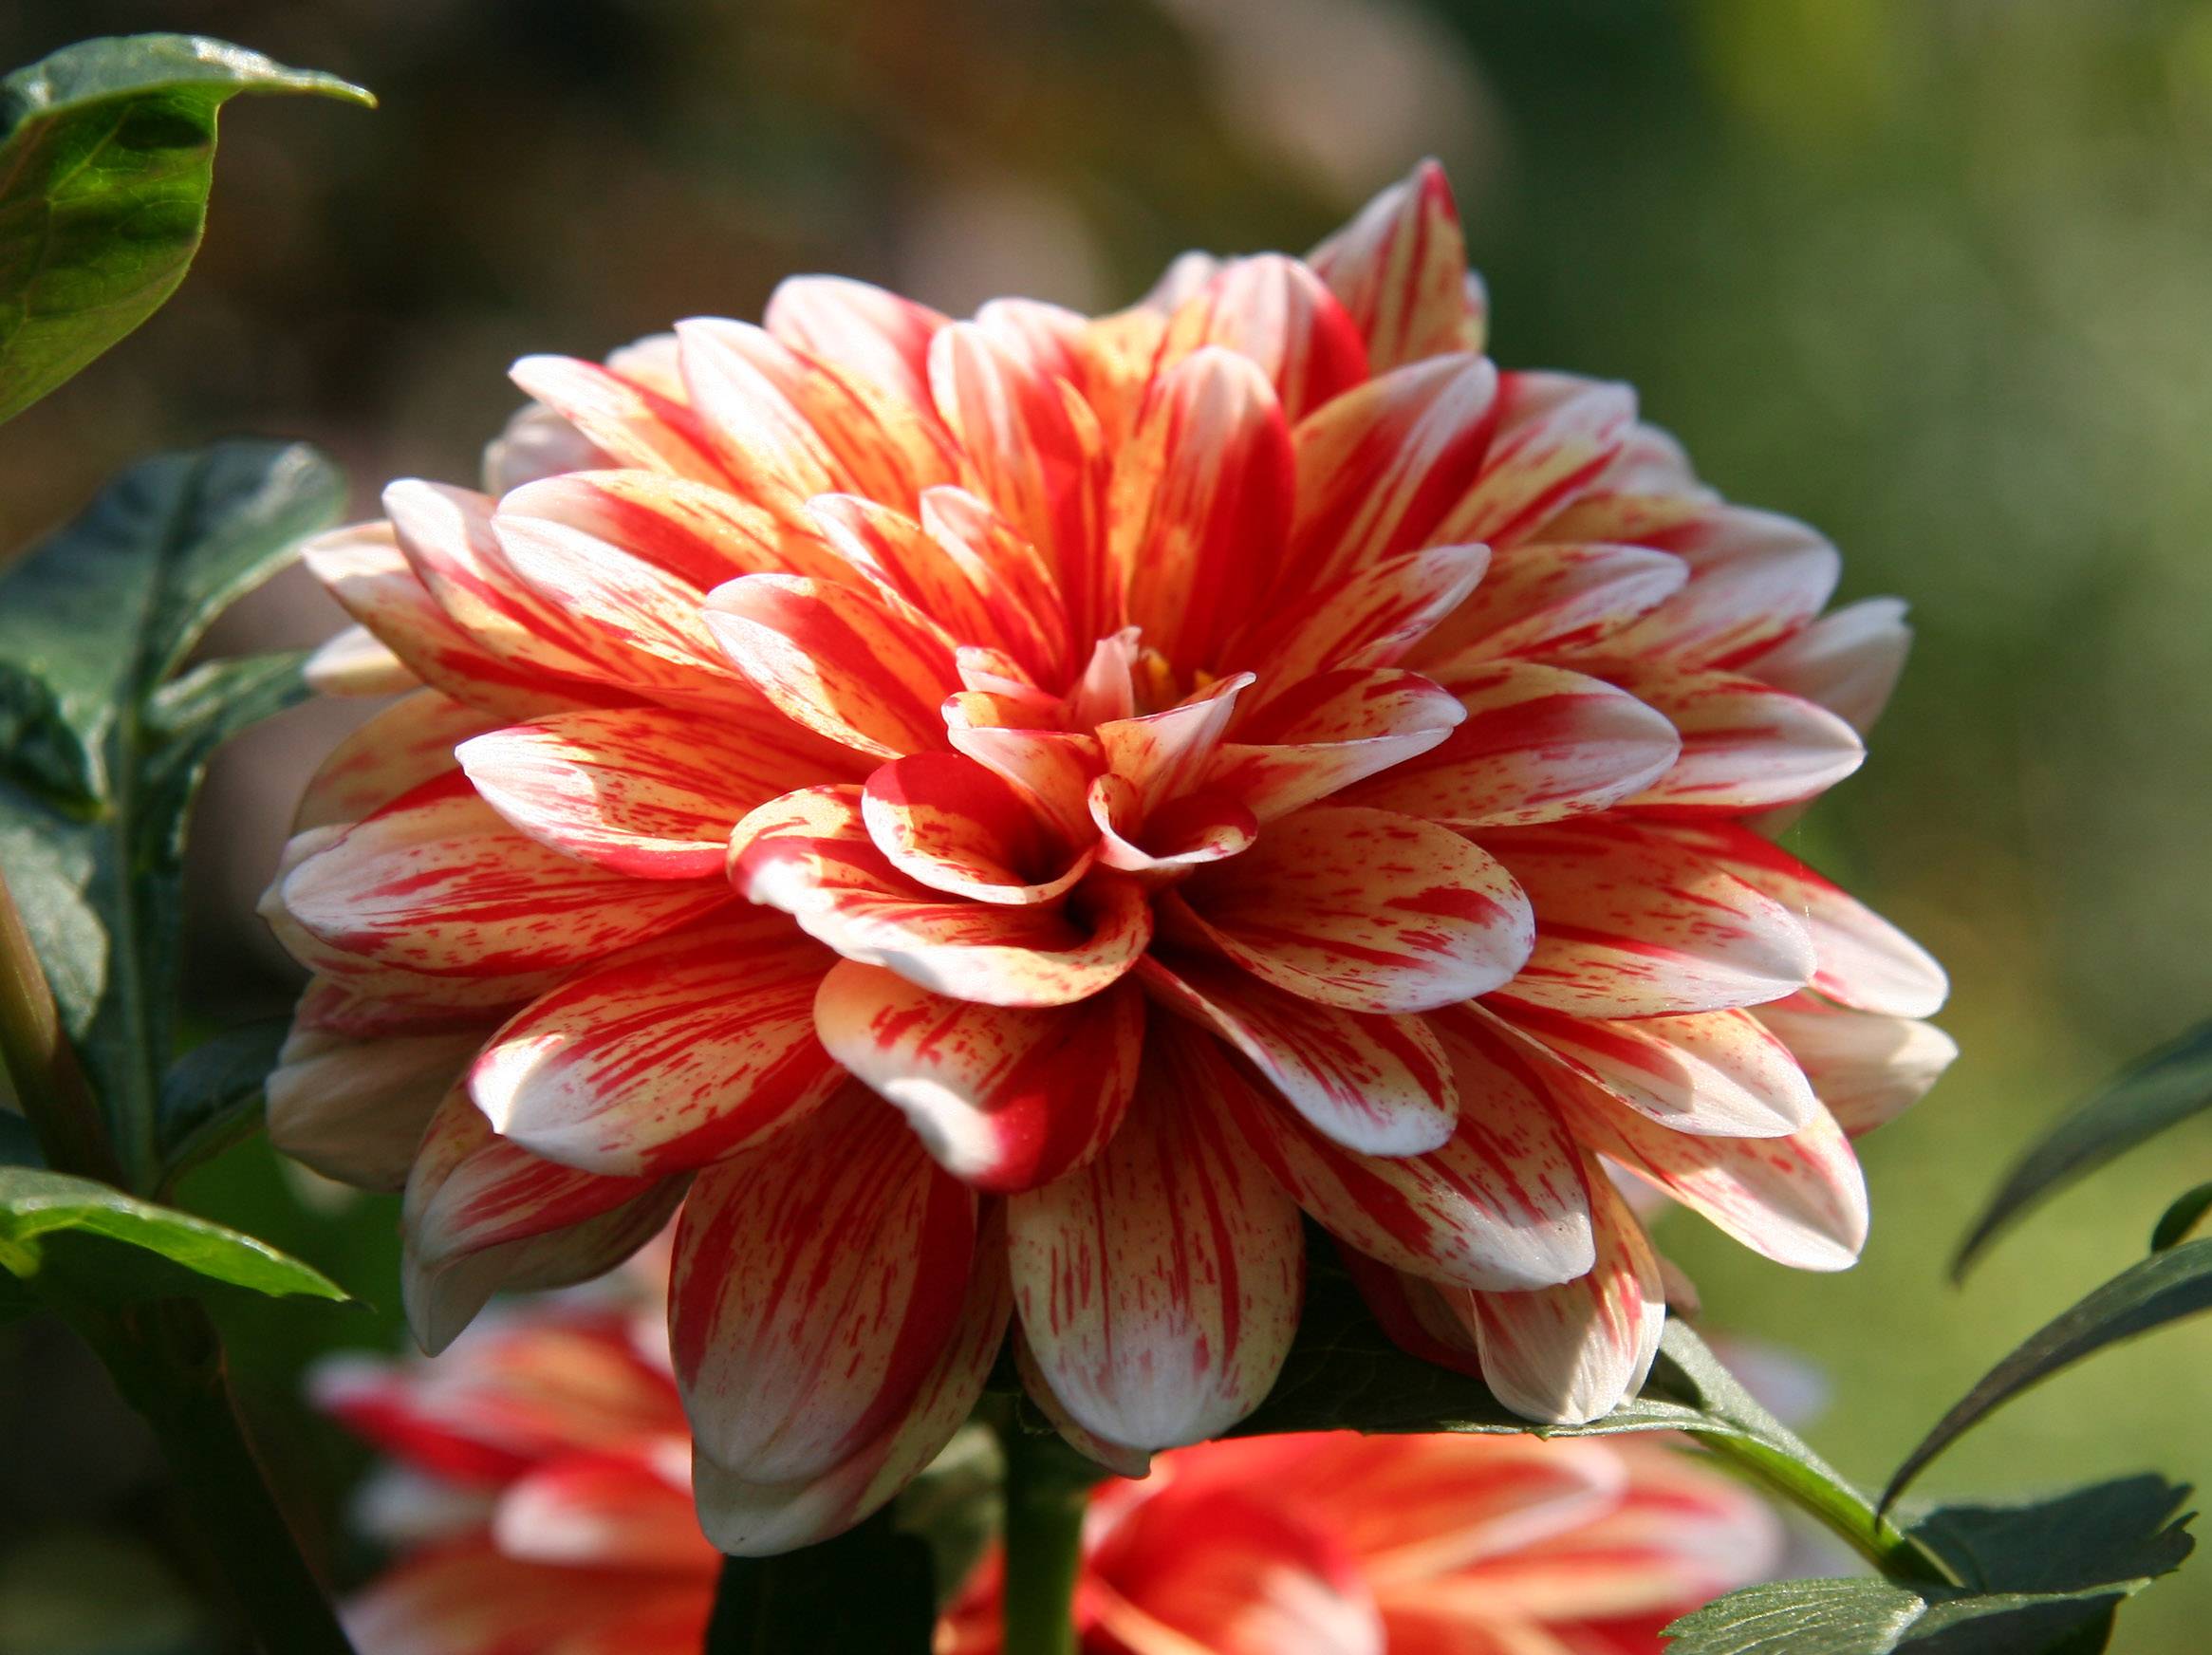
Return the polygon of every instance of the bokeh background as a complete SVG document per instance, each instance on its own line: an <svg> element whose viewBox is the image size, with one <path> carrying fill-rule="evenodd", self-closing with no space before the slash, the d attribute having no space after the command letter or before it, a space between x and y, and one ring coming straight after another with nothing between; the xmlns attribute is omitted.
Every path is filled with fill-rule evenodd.
<svg viewBox="0 0 2212 1655"><path fill-rule="evenodd" d="M381 114L290 99L231 105L206 249L180 295L154 323L0 437L0 548L28 542L138 454L235 431L312 437L346 463L364 512L390 475L473 479L477 447L516 400L501 371L526 350L594 353L696 312L754 316L781 273L837 270L957 309L1008 290L1101 308L1133 297L1178 249L1305 248L1425 151L1447 162L1494 301L1500 360L1626 378L1730 494L1814 521L1846 550L1845 596L1905 594L1920 626L1919 654L1864 771L1795 829L1792 845L1912 929L1950 964L1962 1061L1925 1106L1866 1145L1878 1219L1864 1264L1842 1277L1791 1275L1678 1218L1664 1239L1702 1289L1709 1319L1792 1345L1827 1372L1833 1401L1811 1435L1846 1471L1872 1483L2001 1349L2139 1253L2162 1203L2212 1166L2212 1130L2175 1136L2051 1206L1956 1292L1943 1269L1962 1228L2021 1144L2101 1076L2207 1010L2212 899L2212 5L2186 0L11 0L0 9L0 64L23 64L76 37L156 28L213 32L373 86ZM214 1650L197 1553L131 1419L55 1329L0 1330L0 1655L159 1655ZM339 1515L357 1456L296 1409L301 1365L331 1346L395 1344L393 1204L310 1186L251 1144L194 1179L185 1199L318 1261L380 1309L232 1312L240 1370L342 1572L363 1567ZM1940 1463L1927 1493L2000 1493L2148 1467L2212 1479L2212 1324L2123 1349L2019 1404ZM253 738L222 768L200 837L194 977L210 1016L282 1009L290 983L250 917L293 792L343 714L310 707ZM2139 1655L2203 1650L2212 1564L2128 1610L2116 1647ZM313 642L337 613L288 578L232 624L234 640Z"/></svg>

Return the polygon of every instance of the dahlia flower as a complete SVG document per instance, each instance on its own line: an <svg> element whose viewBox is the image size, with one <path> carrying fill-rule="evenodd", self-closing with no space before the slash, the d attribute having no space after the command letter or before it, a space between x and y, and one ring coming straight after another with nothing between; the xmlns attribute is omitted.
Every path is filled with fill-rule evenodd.
<svg viewBox="0 0 2212 1655"><path fill-rule="evenodd" d="M727 1551L779 1551L856 1522L927 1462L974 1404L1008 1334L1032 1393L1075 1441L1113 1463L1223 1432L1268 1393L1297 1324L1304 1212L1333 1235L1408 1342L1478 1369L1500 1399L1535 1421L1591 1420L1641 1383L1664 1316L1658 1257L1602 1169L1621 1166L1782 1264L1835 1270L1857 1255L1868 1206L1849 1136L1905 1104L1942 1064L1942 972L1918 946L1757 831L1852 772L1905 647L1899 606L1881 599L1823 615L1839 560L1812 530L1719 498L1617 383L1496 368L1442 176L1424 166L1307 257L1183 258L1138 307L1099 319L1006 299L961 322L850 280L790 280L758 325L697 319L598 363L533 356L513 370L532 402L487 455L486 491L397 482L381 519L313 543L307 562L359 623L315 663L327 689L407 693L339 748L311 785L267 912L311 977L270 1105L279 1144L333 1177L405 1189L406 1305L423 1344L442 1347L493 1292L604 1272L682 1206L669 1316L703 1520Z"/></svg>
<svg viewBox="0 0 2212 1655"><path fill-rule="evenodd" d="M1778 1523L1763 1502L1657 1440L1329 1434L1223 1441L1162 1455L1144 1483L1109 1479L1093 1492L1073 1612L1085 1649L1255 1655L1353 1655L1366 1651L1511 1650L1515 1655L1658 1655L1660 1627L1712 1596L1767 1575L1780 1560ZM364 1655L693 1655L709 1620L719 1558L691 1519L678 1396L653 1337L595 1310L550 1306L471 1331L442 1362L337 1358L315 1374L316 1400L389 1456L359 1501L365 1527L398 1553L396 1564L346 1605L346 1627ZM1003 1563L994 1549L976 1568L937 1628L939 1655L995 1655Z"/></svg>

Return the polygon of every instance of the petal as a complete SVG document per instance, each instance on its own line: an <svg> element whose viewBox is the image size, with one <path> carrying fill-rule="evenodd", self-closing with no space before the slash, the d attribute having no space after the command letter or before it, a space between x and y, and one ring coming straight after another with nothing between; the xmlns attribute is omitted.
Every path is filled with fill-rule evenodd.
<svg viewBox="0 0 2212 1655"><path fill-rule="evenodd" d="M1648 788L1626 801L1628 807L1677 813L1742 813L1811 799L1855 771L1865 760L1865 746L1854 730L1829 711L1745 678L1716 673L1681 674L1641 667L1608 674L1626 689L1667 716L1682 734L1682 751L1674 766Z"/></svg>
<svg viewBox="0 0 2212 1655"><path fill-rule="evenodd" d="M870 773L862 797L863 819L873 841L894 868L934 890L984 902L1024 905L1049 902L1064 895L1088 868L1088 858L1074 854L1007 781L983 765L957 753L925 753L891 761Z"/></svg>
<svg viewBox="0 0 2212 1655"><path fill-rule="evenodd" d="M1240 801L1261 824L1272 821L1372 775L1405 763L1441 744L1466 714L1459 700L1422 676L1394 669L1350 668L1312 677L1271 702L1260 716L1231 727L1240 739L1216 749L1205 784Z"/></svg>
<svg viewBox="0 0 2212 1655"><path fill-rule="evenodd" d="M1061 684L1073 666L1073 650L1066 607L1052 566L1041 551L993 508L963 489L942 486L923 492L920 507L921 525L981 593L999 640L1045 683Z"/></svg>
<svg viewBox="0 0 2212 1655"><path fill-rule="evenodd" d="M975 1196L928 1160L898 1113L859 1085L850 1085L806 1124L707 1170L695 1181L678 1229L670 1298L671 1350L699 1454L745 1481L774 1482L820 1477L901 1419L952 1339L966 1298L976 1227Z"/></svg>
<svg viewBox="0 0 2212 1655"><path fill-rule="evenodd" d="M1449 538L1436 532L1480 473L1496 422L1498 377L1487 360L1463 353L1427 359L1386 372L1329 402L1300 421L1292 433L1297 477L1289 568L1278 592L1323 593L1373 563Z"/></svg>
<svg viewBox="0 0 2212 1655"><path fill-rule="evenodd" d="M1587 1177L1597 1253L1594 1268L1575 1279L1535 1292L1472 1293L1473 1326L1484 1381L1505 1405L1528 1418L1552 1423L1585 1423L1602 1417L1641 1388L1656 1353L1667 1309L1658 1258L1641 1224L1600 1169L1591 1164Z"/></svg>
<svg viewBox="0 0 2212 1655"><path fill-rule="evenodd" d="M941 748L945 740L939 703L960 687L949 641L919 613L881 593L791 576L766 574L733 581L710 593L704 620L735 665L772 704L799 724L832 741L882 758Z"/></svg>
<svg viewBox="0 0 2212 1655"><path fill-rule="evenodd" d="M1347 800L1462 828L1523 826L1598 812L1641 790L1674 766L1682 744L1669 718L1626 693L1593 678L1531 662L1505 660L1471 670L1455 681L1464 718L1443 742L1353 790Z"/></svg>
<svg viewBox="0 0 2212 1655"><path fill-rule="evenodd" d="M1127 873L1148 889L1183 871L1241 854L1257 839L1258 822L1245 807L1224 792L1203 790L1171 801L1156 810L1145 811L1137 786L1119 774L1095 777L1088 790L1087 806L1098 838L1096 853L1099 865Z"/></svg>
<svg viewBox="0 0 2212 1655"><path fill-rule="evenodd" d="M1229 261L1172 310L1154 364L1154 374L1163 372L1207 345L1226 347L1254 363L1271 382L1286 418L1293 421L1368 378L1367 351L1358 325L1313 270L1296 260L1273 253Z"/></svg>
<svg viewBox="0 0 2212 1655"><path fill-rule="evenodd" d="M1107 558L1125 595L1125 615L1180 675L1215 664L1223 639L1249 617L1279 572L1285 548L1292 490L1292 456L1289 428L1266 375L1249 359L1210 344L1153 379L1130 439L1116 456L1107 499Z"/></svg>
<svg viewBox="0 0 2212 1655"><path fill-rule="evenodd" d="M1457 1018L1431 1017L1450 1055L1459 1105L1451 1138L1431 1152L1385 1157L1359 1153L1327 1138L1243 1083L1224 1064L1221 1089L1256 1152L1302 1207L1349 1245L1396 1268L1466 1287L1522 1290L1570 1280L1590 1269L1592 1255L1588 1192L1574 1148L1517 1055Z"/></svg>
<svg viewBox="0 0 2212 1655"><path fill-rule="evenodd" d="M1076 1423L1055 1396L1016 1321L1010 1342L1016 1376L1028 1400L1064 1441L1087 1459L1125 1478L1143 1478L1149 1475L1154 1457L1150 1452L1106 1440Z"/></svg>
<svg viewBox="0 0 2212 1655"><path fill-rule="evenodd" d="M928 406L927 358L929 341L947 320L939 313L882 288L847 278L816 275L789 278L778 284L766 307L764 322L768 332L785 344L919 410Z"/></svg>
<svg viewBox="0 0 2212 1655"><path fill-rule="evenodd" d="M1536 943L1527 967L1498 996L1507 1002L1584 1016L1623 1017L1682 1013L1761 1003L1794 992L1812 978L1815 966L1811 938L1788 909L1682 844L1608 818L1485 833L1482 843L1502 862L1527 894L1536 914Z"/></svg>
<svg viewBox="0 0 2212 1655"><path fill-rule="evenodd" d="M739 496L727 489L645 470L619 469L572 474L525 485L500 499L497 517L507 524L532 517L563 526L617 548L701 591L748 573L777 572L841 579L844 566L821 542L818 532L785 501L772 508Z"/></svg>
<svg viewBox="0 0 2212 1655"><path fill-rule="evenodd" d="M635 1569L661 1574L660 1591L672 1584L666 1577L709 1572L715 1566L715 1553L698 1531L687 1487L665 1477L642 1456L571 1454L530 1471L502 1493L491 1524L493 1537L507 1554L570 1569Z"/></svg>
<svg viewBox="0 0 2212 1655"><path fill-rule="evenodd" d="M1457 675L1503 657L1545 655L1596 645L1678 591L1688 577L1688 567L1674 555L1642 547L1599 543L1524 543L1495 552L1481 586L1407 658L1415 668L1457 688Z"/></svg>
<svg viewBox="0 0 2212 1655"><path fill-rule="evenodd" d="M1466 255L1459 215L1441 167L1425 159L1407 177L1375 196L1349 224L1313 250L1307 260L1341 301L1366 342L1376 373L1444 352L1481 348L1481 317L1470 302Z"/></svg>
<svg viewBox="0 0 2212 1655"><path fill-rule="evenodd" d="M270 1140L280 1151L325 1177L361 1188L396 1191L404 1185L417 1147L432 1116L493 1029L486 1020L462 1031L357 1039L294 1027L266 1082L267 1122Z"/></svg>
<svg viewBox="0 0 2212 1655"><path fill-rule="evenodd" d="M1688 586L1608 643L1625 659L1662 660L1682 669L1736 667L1801 629L1818 614L1834 588L1842 566L1839 554L1827 539L1801 523L1778 514L1719 505L1688 523L1648 538L1647 544L1680 556L1691 571Z"/></svg>
<svg viewBox="0 0 2212 1655"><path fill-rule="evenodd" d="M1933 1025L1909 1018L1870 1014L1839 1009L1805 994L1759 1008L1757 1019L1788 1046L1820 1100L1848 1134L1856 1137L1889 1122L1925 1094L1959 1054L1956 1041Z"/></svg>
<svg viewBox="0 0 2212 1655"><path fill-rule="evenodd" d="M1092 735L1053 730L1009 727L1000 721L1010 714L992 697L966 692L948 698L944 710L948 740L957 752L975 760L1015 788L1069 843L1082 843L1092 831L1087 790L1104 767L1103 750Z"/></svg>
<svg viewBox="0 0 2212 1655"><path fill-rule="evenodd" d="M730 477L714 456L712 444L697 415L671 397L597 364L555 355L535 355L517 360L509 372L516 386L564 418L618 465L649 470L726 487Z"/></svg>
<svg viewBox="0 0 2212 1655"><path fill-rule="evenodd" d="M777 1483L753 1482L723 1467L694 1447L694 1482L701 1525L717 1550L735 1555L768 1555L816 1542L842 1532L877 1511L938 1456L974 1410L1003 1345L1011 1309L1002 1229L988 1220L976 1247L962 1304L949 1337L900 1416L876 1437L819 1477Z"/></svg>
<svg viewBox="0 0 2212 1655"><path fill-rule="evenodd" d="M1214 1032L1242 1052L1282 1098L1329 1140L1364 1154L1405 1157L1435 1149L1452 1137L1457 1091L1443 1052L1422 1019L1400 1015L1367 1015L1324 1006L1271 987L1226 961L1188 954L1170 961L1148 956L1137 969L1147 989L1167 1007Z"/></svg>
<svg viewBox="0 0 2212 1655"><path fill-rule="evenodd" d="M1495 410L1496 431L1482 463L1481 476L1439 524L1436 537L1508 547L1529 537L1605 469L1621 448L1634 421L1635 399L1629 387L1561 374L1504 373L1497 381Z"/></svg>
<svg viewBox="0 0 2212 1655"><path fill-rule="evenodd" d="M1043 552L1067 601L1075 638L1094 637L1106 607L1099 537L1106 467L1097 422L1073 387L1050 366L1048 353L1019 351L987 326L957 322L939 330L930 343L929 370L936 408L963 449L963 484L1001 512L1013 527Z"/></svg>
<svg viewBox="0 0 2212 1655"><path fill-rule="evenodd" d="M730 861L731 881L748 900L783 908L811 934L849 958L885 966L923 987L959 998L997 1005L1060 1005L1101 992L1132 968L1151 937L1150 910L1141 895L1122 882L1090 881L1058 905L1008 906L950 900L898 873L874 845L864 825L857 789L811 789L793 793L752 812L732 834Z"/></svg>
<svg viewBox="0 0 2212 1655"><path fill-rule="evenodd" d="M1357 1013L1421 1012L1455 1003L1500 987L1520 969L1534 942L1534 922L1526 901L1495 858L1448 829L1389 811L1321 805L1274 823L1252 851L1196 876L1168 899L1174 911L1194 920L1209 941L1262 980L1309 999Z"/></svg>
<svg viewBox="0 0 2212 1655"><path fill-rule="evenodd" d="M1050 1182L1088 1161L1114 1133L1128 1106L1143 1040L1143 1001L1134 984L1125 982L1074 1006L1045 1009L1004 1008L944 998L877 967L842 960L821 982L813 1012L822 1041L839 1063L903 1111L930 1155L960 1181L989 1190L1023 1190Z"/></svg>
<svg viewBox="0 0 2212 1655"><path fill-rule="evenodd" d="M1827 997L1863 1012L1910 1018L1931 1015L1947 998L1948 981L1940 964L1901 931L1769 841L1732 824L1669 826L1658 831L1788 908L1810 932L1817 964L1809 985Z"/></svg>
<svg viewBox="0 0 2212 1655"><path fill-rule="evenodd" d="M1512 1012L1505 1020L1622 1104L1676 1131L1750 1138L1782 1136L1802 1126L1817 1108L1812 1089L1788 1048L1748 1012L1731 1009L1672 1016L1608 1020L1524 1009Z"/></svg>
<svg viewBox="0 0 2212 1655"><path fill-rule="evenodd" d="M1570 1083L1555 1088L1577 1138L1699 1213L1747 1247L1780 1263L1806 1270L1835 1271L1854 1264L1867 1236L1868 1210L1865 1180L1845 1134L1824 1109L1817 1109L1804 1127L1786 1137L1743 1140L1680 1133L1658 1125L1592 1089Z"/></svg>
<svg viewBox="0 0 2212 1655"><path fill-rule="evenodd" d="M1225 650L1225 661L1251 664L1263 676L1255 704L1265 709L1310 679L1335 669L1389 667L1398 664L1440 620L1448 615L1481 580L1489 553L1481 546L1441 546L1375 564L1276 616L1255 623L1252 633Z"/></svg>
<svg viewBox="0 0 2212 1655"><path fill-rule="evenodd" d="M574 965L665 931L728 901L718 881L637 881L560 854L517 832L495 814L457 772L425 783L366 818L293 869L282 882L281 901L291 920L339 953L431 976L502 976Z"/></svg>
<svg viewBox="0 0 2212 1655"><path fill-rule="evenodd" d="M615 872L652 880L684 880L714 876L722 869L730 828L752 809L800 785L854 772L850 757L771 712L717 717L660 708L633 708L562 715L481 735L462 744L457 756L480 796L516 828L553 849Z"/></svg>
<svg viewBox="0 0 2212 1655"><path fill-rule="evenodd" d="M1911 629L1903 622L1906 606L1897 598L1874 598L1844 607L1819 619L1778 646L1759 656L1742 670L1777 689L1827 707L1864 735L1870 730L1894 690L1911 644Z"/></svg>
<svg viewBox="0 0 2212 1655"><path fill-rule="evenodd" d="M793 399L794 383L806 371L790 351L755 325L718 318L694 318L677 324L679 365L690 401L698 414L708 445L744 495L777 507L852 485L853 481L816 425Z"/></svg>
<svg viewBox="0 0 2212 1655"><path fill-rule="evenodd" d="M421 681L400 658L365 627L357 624L345 627L317 647L303 667L303 676L315 694L335 697L378 697L416 690Z"/></svg>
<svg viewBox="0 0 2212 1655"><path fill-rule="evenodd" d="M485 445L481 464L484 491L495 498L537 479L608 464L608 457L563 417L534 400L517 409L495 438Z"/></svg>
<svg viewBox="0 0 2212 1655"><path fill-rule="evenodd" d="M532 1153L592 1172L631 1177L660 1176L700 1166L800 1119L828 1097L842 1077L814 1034L813 992L832 958L778 915L744 911L641 946L584 973L522 1011L492 1038L470 1072L471 1094L496 1132Z"/></svg>
<svg viewBox="0 0 2212 1655"><path fill-rule="evenodd" d="M462 740L500 727L504 719L435 690L418 689L359 726L329 753L307 785L293 818L292 832L358 821L424 782L457 769L455 748Z"/></svg>
<svg viewBox="0 0 2212 1655"><path fill-rule="evenodd" d="M1296 1207L1269 1178L1209 1091L1220 1061L1209 1037L1169 1025L1151 1032L1131 1113L1095 1161L1051 1183L1013 1197L1008 1205L1010 1257L1018 1315L1039 1373L1075 1423L1115 1443L1152 1450L1204 1441L1240 1420L1263 1400L1289 1351L1300 1304L1304 1252Z"/></svg>
<svg viewBox="0 0 2212 1655"><path fill-rule="evenodd" d="M998 646L1003 642L997 622L973 571L911 516L870 499L852 494L822 494L808 501L804 511L847 565L896 602L910 605L957 643Z"/></svg>

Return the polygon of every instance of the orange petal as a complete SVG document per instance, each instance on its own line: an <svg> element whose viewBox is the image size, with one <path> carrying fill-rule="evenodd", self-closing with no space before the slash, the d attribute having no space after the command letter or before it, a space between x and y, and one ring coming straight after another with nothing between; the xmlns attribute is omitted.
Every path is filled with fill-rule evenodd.
<svg viewBox="0 0 2212 1655"><path fill-rule="evenodd" d="M295 813L292 832L359 820L423 782L456 769L455 747L463 739L501 727L505 719L434 690L420 688L368 719L331 751L307 785Z"/></svg>
<svg viewBox="0 0 2212 1655"><path fill-rule="evenodd" d="M1286 418L1292 421L1368 378L1367 352L1358 325L1312 269L1281 254L1263 254L1229 261L1172 310L1152 368L1158 376L1206 345L1227 347L1254 363L1272 383Z"/></svg>
<svg viewBox="0 0 2212 1655"><path fill-rule="evenodd" d="M1367 343L1368 353L1377 373L1445 352L1481 348L1481 315L1470 299L1465 248L1458 213L1441 167L1424 159L1406 178L1379 194L1350 223L1308 254L1308 261L1335 293Z"/></svg>
<svg viewBox="0 0 2212 1655"><path fill-rule="evenodd" d="M1635 398L1627 386L1558 374L1521 372L1499 377L1495 407L1496 432L1483 460L1480 478L1453 507L1438 527L1437 537L1508 547L1528 538L1605 470L1626 439L1634 419Z"/></svg>
<svg viewBox="0 0 2212 1655"><path fill-rule="evenodd" d="M1596 543L1525 543L1495 552L1481 585L1408 656L1408 664L1454 688L1460 675L1503 657L1547 655L1595 645L1678 592L1689 577L1688 566L1672 554L1642 547Z"/></svg>
<svg viewBox="0 0 2212 1655"><path fill-rule="evenodd" d="M1394 669L1350 668L1318 674L1270 702L1260 715L1231 727L1239 739L1216 749L1205 784L1240 801L1260 823L1270 822L1370 776L1404 764L1444 741L1466 714L1459 700L1423 677Z"/></svg>
<svg viewBox="0 0 2212 1655"><path fill-rule="evenodd" d="M1066 894L1088 868L1088 856L1070 852L1009 783L981 764L957 753L927 753L892 761L872 772L863 792L863 818L872 840L894 868L932 889L979 902L1021 905L1049 902Z"/></svg>

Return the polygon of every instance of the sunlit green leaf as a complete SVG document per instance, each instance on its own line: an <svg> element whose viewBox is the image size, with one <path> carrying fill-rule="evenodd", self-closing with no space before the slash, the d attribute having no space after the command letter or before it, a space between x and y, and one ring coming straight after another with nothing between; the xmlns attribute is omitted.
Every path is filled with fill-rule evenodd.
<svg viewBox="0 0 2212 1655"><path fill-rule="evenodd" d="M325 74L291 69L244 48L202 37L155 34L81 42L0 80L0 421L9 418L69 378L150 316L181 281L204 231L219 109L232 96L252 92L312 93L373 104L365 91Z"/></svg>
<svg viewBox="0 0 2212 1655"><path fill-rule="evenodd" d="M0 861L52 986L66 1028L103 1102L136 1188L153 1189L159 1170L158 1084L174 1041L183 836L194 793L214 749L235 732L305 695L296 654L181 665L223 606L286 564L301 538L335 521L344 501L343 479L307 446L237 441L146 461L121 475L86 511L0 574Z"/></svg>
<svg viewBox="0 0 2212 1655"><path fill-rule="evenodd" d="M937 1618L930 1549L918 1535L900 1531L888 1507L843 1535L778 1557L725 1559L704 1655L753 1655L764 1651L806 1650L811 1655L929 1655Z"/></svg>
<svg viewBox="0 0 2212 1655"><path fill-rule="evenodd" d="M1988 1373L1942 1418L1899 1467L1883 1497L1885 1506L1952 1442L2013 1397L2102 1348L2212 1308L2212 1238L2183 1243L2142 1260L2097 1288L2025 1341Z"/></svg>
<svg viewBox="0 0 2212 1655"><path fill-rule="evenodd" d="M1954 1277L1961 1275L1997 1235L2032 1206L2156 1135L2212 1106L2212 1022L2206 1022L2139 1062L2076 1109L2035 1144L2015 1167L1965 1239L1953 1265Z"/></svg>
<svg viewBox="0 0 2212 1655"><path fill-rule="evenodd" d="M271 1296L305 1295L343 1302L345 1292L309 1266L235 1230L133 1198L100 1182L41 1169L0 1167L0 1267L41 1297L65 1305L82 1299L104 1305L176 1294L210 1281Z"/></svg>

